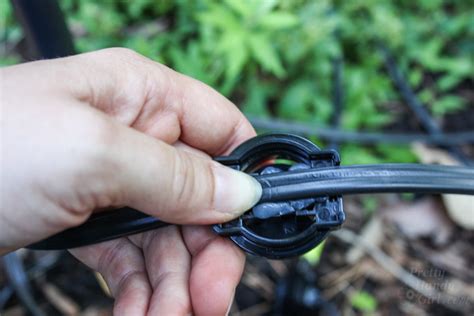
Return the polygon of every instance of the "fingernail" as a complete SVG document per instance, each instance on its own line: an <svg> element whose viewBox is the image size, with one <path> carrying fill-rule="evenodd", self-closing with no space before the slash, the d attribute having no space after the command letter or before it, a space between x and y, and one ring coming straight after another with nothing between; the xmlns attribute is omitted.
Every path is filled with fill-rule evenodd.
<svg viewBox="0 0 474 316"><path fill-rule="evenodd" d="M230 214L234 216L238 216L248 210L258 202L262 193L262 187L254 178L244 173L216 163L215 174L216 178L215 189L215 207L217 211Z"/></svg>
<svg viewBox="0 0 474 316"><path fill-rule="evenodd" d="M229 315L234 301L235 293L235 288L232 294L231 299L227 308L227 310L225 314L227 316Z"/></svg>

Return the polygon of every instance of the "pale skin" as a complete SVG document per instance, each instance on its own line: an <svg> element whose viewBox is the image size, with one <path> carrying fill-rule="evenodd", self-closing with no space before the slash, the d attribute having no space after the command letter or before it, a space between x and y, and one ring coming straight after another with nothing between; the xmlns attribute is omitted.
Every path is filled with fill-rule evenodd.
<svg viewBox="0 0 474 316"><path fill-rule="evenodd" d="M127 205L171 223L182 224L81 248L72 249L71 253L91 268L103 275L115 299L114 313L118 315L224 315L228 310L244 267L245 255L230 241L212 233L207 225L227 221L238 216L258 201L262 189L251 177L213 162L210 157L228 154L239 144L255 135L255 131L239 110L229 101L208 86L126 49L109 49L65 58L34 62L0 69L1 96L1 161L0 256L85 221L93 212Z"/></svg>

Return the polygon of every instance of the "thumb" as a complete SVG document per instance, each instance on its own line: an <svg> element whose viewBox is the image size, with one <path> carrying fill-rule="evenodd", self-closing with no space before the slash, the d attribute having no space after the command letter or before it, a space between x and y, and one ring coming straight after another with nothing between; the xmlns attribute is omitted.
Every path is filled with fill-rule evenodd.
<svg viewBox="0 0 474 316"><path fill-rule="evenodd" d="M107 147L109 166L115 166L112 175L115 188L112 192L114 201L137 209L171 223L184 224L208 224L228 221L238 216L252 207L260 198L262 189L259 183L249 175L224 166L205 156L201 157L188 151L175 147L125 126L116 124L112 145Z"/></svg>

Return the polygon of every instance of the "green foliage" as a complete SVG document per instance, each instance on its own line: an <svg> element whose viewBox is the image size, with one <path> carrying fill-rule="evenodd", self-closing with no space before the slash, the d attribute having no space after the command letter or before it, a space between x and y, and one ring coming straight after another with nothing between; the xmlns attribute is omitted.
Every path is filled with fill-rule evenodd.
<svg viewBox="0 0 474 316"><path fill-rule="evenodd" d="M321 244L304 254L302 257L306 260L312 265L314 266L318 264L320 260L322 253L324 249L325 242L322 242Z"/></svg>
<svg viewBox="0 0 474 316"><path fill-rule="evenodd" d="M442 97L441 97L436 100L432 103L432 109L433 113L438 115L439 116L449 112L453 112L454 111L462 108L465 106L465 102L463 98L459 96L453 95L447 95Z"/></svg>
<svg viewBox="0 0 474 316"><path fill-rule="evenodd" d="M15 64L19 62L20 60L19 56L15 55L12 49L14 45L18 44L22 36L22 33L14 18L11 6L9 1L0 1L0 66L6 66Z"/></svg>
<svg viewBox="0 0 474 316"><path fill-rule="evenodd" d="M363 204L364 215L369 216L371 215L378 209L379 205L379 200L374 196L373 196L366 195L362 197L362 206Z"/></svg>
<svg viewBox="0 0 474 316"><path fill-rule="evenodd" d="M355 293L351 296L351 303L353 307L361 311L366 313L370 313L375 311L377 307L377 302L376 298L369 293L364 291L360 291Z"/></svg>
<svg viewBox="0 0 474 316"><path fill-rule="evenodd" d="M125 46L211 85L239 105L245 113L261 116L271 115L317 124L327 124L332 114L332 63L335 57L343 57L344 107L342 121L343 128L351 130L380 130L398 119L398 111L393 107L400 99L385 71L376 43L381 40L391 48L408 80L416 90L420 99L434 115L441 117L469 106L466 93L459 93L460 87L473 86L474 8L468 1L452 1L448 4L434 0L414 1L404 0L396 2L369 0L357 1L261 0L227 0L223 1L201 0L164 0L160 1L144 0L126 1L62 0L61 4L74 34L77 48L80 52L115 46ZM354 144L342 146L343 163L375 163L383 161L411 162L416 160L408 147L383 145L367 148ZM8 1L0 1L3 29L2 42L8 48L22 37L14 18ZM18 57L3 51L0 64L18 63Z"/></svg>

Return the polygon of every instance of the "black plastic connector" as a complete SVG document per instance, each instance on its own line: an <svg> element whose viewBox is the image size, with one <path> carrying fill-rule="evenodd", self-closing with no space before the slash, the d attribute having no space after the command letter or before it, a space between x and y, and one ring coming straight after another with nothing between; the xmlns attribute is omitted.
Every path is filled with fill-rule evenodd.
<svg viewBox="0 0 474 316"><path fill-rule="evenodd" d="M214 225L214 231L220 235L228 236L240 247L247 252L274 259L285 258L300 255L316 246L325 239L329 231L340 227L345 219L341 196L318 196L296 200L276 202L272 201L260 203L237 219L227 223ZM215 159L221 163L235 169L255 175L275 174L302 169L314 169L338 166L340 162L338 153L333 150L322 151L315 144L301 137L287 134L269 134L254 138L244 143L233 151L229 156Z"/></svg>

